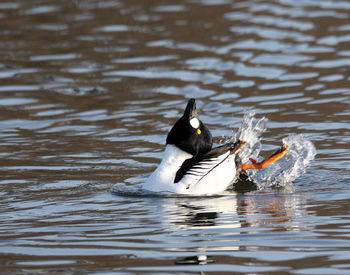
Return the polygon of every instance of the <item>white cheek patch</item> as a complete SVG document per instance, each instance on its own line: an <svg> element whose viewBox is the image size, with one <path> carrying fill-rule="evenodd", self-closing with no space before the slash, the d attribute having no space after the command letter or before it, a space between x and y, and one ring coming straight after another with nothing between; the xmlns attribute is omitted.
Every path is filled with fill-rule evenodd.
<svg viewBox="0 0 350 275"><path fill-rule="evenodd" d="M198 119L197 118L193 118L190 120L190 124L193 128L197 129L199 127L199 123L200 124Z"/></svg>

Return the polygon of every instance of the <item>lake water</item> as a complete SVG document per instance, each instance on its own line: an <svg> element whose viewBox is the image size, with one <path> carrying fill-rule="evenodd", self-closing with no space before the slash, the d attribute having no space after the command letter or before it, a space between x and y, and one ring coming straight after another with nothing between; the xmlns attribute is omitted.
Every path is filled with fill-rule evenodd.
<svg viewBox="0 0 350 275"><path fill-rule="evenodd" d="M0 237L0 274L170 274L212 274L218 272L242 274L350 274L350 269L350 46L350 2L337 0L284 0L274 1L184 0L174 1L20 0L0 2ZM230 136L239 128L244 113L252 109L258 117L266 116L269 120L263 138L263 151L271 152L281 144L281 139L293 133L302 134L315 144L318 153L308 170L287 188L275 189L268 188L242 194L231 193L224 196L194 197L131 196L110 192L114 186L121 183L136 189L160 162L167 133L191 97L196 97L199 115L216 137Z"/></svg>

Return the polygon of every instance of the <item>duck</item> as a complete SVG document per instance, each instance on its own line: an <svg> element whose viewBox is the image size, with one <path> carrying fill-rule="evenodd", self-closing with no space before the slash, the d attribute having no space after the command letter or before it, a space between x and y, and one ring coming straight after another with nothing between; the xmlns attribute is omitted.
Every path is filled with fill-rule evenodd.
<svg viewBox="0 0 350 275"><path fill-rule="evenodd" d="M226 143L213 148L213 137L210 131L199 118L197 113L195 98L189 99L183 114L175 123L167 135L165 148L162 159L159 165L142 185L142 189L152 192L163 193L170 193L192 195L211 195L220 194L226 191L239 177L240 173L249 169L263 169L267 166L281 159L286 153L288 148L285 144L271 156L262 162L258 162L251 158L249 164L242 164L239 157L239 153L247 143L243 140L239 140Z"/></svg>

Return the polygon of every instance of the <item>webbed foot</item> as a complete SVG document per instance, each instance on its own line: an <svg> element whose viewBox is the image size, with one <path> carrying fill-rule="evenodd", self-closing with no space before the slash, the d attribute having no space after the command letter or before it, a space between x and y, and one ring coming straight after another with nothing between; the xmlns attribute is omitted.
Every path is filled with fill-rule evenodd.
<svg viewBox="0 0 350 275"><path fill-rule="evenodd" d="M268 158L261 162L257 162L257 161L251 158L250 157L251 164L241 164L241 169L244 171L250 169L263 169L268 166L272 164L280 159L285 156L288 150L288 145L283 144L282 147L273 154Z"/></svg>

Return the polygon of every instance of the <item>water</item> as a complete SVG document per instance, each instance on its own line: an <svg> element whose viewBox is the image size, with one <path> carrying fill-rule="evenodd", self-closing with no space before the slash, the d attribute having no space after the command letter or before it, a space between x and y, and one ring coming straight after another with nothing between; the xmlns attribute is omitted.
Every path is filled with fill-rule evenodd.
<svg viewBox="0 0 350 275"><path fill-rule="evenodd" d="M350 267L349 156L350 100L349 79L349 28L350 5L345 1L226 1L195 0L167 1L30 1L0 1L0 191L1 197L0 220L0 273L9 274L47 273L70 274L198 273L233 272L245 274L348 274ZM284 138L304 137L314 143L318 153L305 173L284 188L267 188L243 194L229 193L223 196L189 198L185 197L137 196L130 194L116 194L110 191L119 182L136 190L159 163L167 133L191 97L197 98L198 113L218 140L235 134L246 111L254 111L257 118L267 117L267 129L262 135L262 157L274 151ZM195 256L207 256L208 260L200 263L182 264Z"/></svg>
<svg viewBox="0 0 350 275"><path fill-rule="evenodd" d="M282 146L287 148L287 153L283 158L267 167L262 170L247 170L246 172L250 180L254 182L258 189L265 189L268 187L277 187L287 188L296 179L306 172L307 167L309 166L314 159L316 154L316 149L311 141L301 135L292 134L282 139ZM241 125L231 140L241 140L247 142L239 154L242 163L246 164L252 161L264 161L259 155L261 152L262 145L261 143L262 139L261 135L267 130L267 119L264 117L258 119L254 117L254 113L250 112L245 114Z"/></svg>

